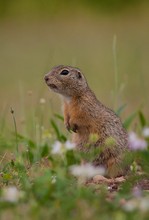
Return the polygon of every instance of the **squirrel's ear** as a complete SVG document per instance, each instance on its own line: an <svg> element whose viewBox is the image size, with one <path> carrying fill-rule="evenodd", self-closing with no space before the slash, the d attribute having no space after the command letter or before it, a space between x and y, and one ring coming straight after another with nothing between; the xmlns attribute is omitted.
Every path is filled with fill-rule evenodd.
<svg viewBox="0 0 149 220"><path fill-rule="evenodd" d="M80 72L77 72L77 78L80 79L82 78L82 76Z"/></svg>

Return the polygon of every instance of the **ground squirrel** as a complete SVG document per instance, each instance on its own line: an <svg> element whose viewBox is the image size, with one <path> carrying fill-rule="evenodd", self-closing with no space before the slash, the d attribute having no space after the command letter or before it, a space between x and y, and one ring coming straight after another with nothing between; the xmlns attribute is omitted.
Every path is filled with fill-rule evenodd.
<svg viewBox="0 0 149 220"><path fill-rule="evenodd" d="M44 79L51 90L62 95L64 104L64 123L67 129L73 131L73 135L72 140L76 145L77 149L84 152L96 147L98 147L102 149L98 156L92 161L95 166L101 165L105 167L107 171L107 176L112 177L123 175L125 170L122 165L123 157L124 153L128 151L128 140L127 133L123 127L120 118L110 109L104 105L98 100L93 92L89 87L85 77L79 69L69 66L60 65L55 67L47 74L46 74ZM98 135L98 139L89 147L86 146L90 144L90 134L94 134ZM114 139L115 143L110 146L107 143L107 139L112 137Z"/></svg>

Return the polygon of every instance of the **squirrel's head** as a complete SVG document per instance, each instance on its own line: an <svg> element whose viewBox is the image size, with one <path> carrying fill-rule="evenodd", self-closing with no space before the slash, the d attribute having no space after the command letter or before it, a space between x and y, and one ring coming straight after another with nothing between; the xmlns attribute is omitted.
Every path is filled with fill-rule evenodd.
<svg viewBox="0 0 149 220"><path fill-rule="evenodd" d="M87 82L84 76L80 71L78 68L74 68L74 67L60 65L53 68L50 72L46 74L44 78L46 83L49 87L49 88L55 92L67 97L79 96L86 91L86 89L88 86Z"/></svg>

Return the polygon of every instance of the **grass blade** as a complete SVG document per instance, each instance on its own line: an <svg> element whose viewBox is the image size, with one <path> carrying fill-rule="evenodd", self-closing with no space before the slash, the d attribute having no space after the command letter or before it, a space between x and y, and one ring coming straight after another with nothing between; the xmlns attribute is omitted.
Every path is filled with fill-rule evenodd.
<svg viewBox="0 0 149 220"><path fill-rule="evenodd" d="M59 119L59 120L64 121L64 117L59 114L55 113L54 116Z"/></svg>
<svg viewBox="0 0 149 220"><path fill-rule="evenodd" d="M128 104L122 104L124 105L120 106L116 112L116 113L119 117L121 114L125 109L127 105Z"/></svg>
<svg viewBox="0 0 149 220"><path fill-rule="evenodd" d="M136 112L132 114L127 118L126 118L123 124L123 126L126 128L124 129L128 129L131 124L135 118L137 114Z"/></svg>
<svg viewBox="0 0 149 220"><path fill-rule="evenodd" d="M140 111L138 112L141 126L144 127L146 126L146 120L143 113L141 112L143 111Z"/></svg>
<svg viewBox="0 0 149 220"><path fill-rule="evenodd" d="M15 130L16 142L16 150L18 154L18 143L17 130L16 120L14 115L14 111L11 107L11 112L13 120Z"/></svg>
<svg viewBox="0 0 149 220"><path fill-rule="evenodd" d="M61 137L60 132L57 125L56 125L55 121L51 119L51 124L54 129L55 132L58 139L58 140L62 139L59 137Z"/></svg>

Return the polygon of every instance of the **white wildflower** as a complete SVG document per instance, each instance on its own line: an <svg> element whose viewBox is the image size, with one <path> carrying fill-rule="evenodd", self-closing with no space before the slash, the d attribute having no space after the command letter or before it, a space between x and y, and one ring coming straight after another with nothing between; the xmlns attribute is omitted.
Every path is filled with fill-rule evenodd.
<svg viewBox="0 0 149 220"><path fill-rule="evenodd" d="M143 150L147 148L147 142L144 140L139 138L136 134L137 133L131 132L130 131L128 140L129 144L129 148L133 150Z"/></svg>
<svg viewBox="0 0 149 220"><path fill-rule="evenodd" d="M43 98L40 98L39 103L41 104L45 104L46 102L47 101Z"/></svg>
<svg viewBox="0 0 149 220"><path fill-rule="evenodd" d="M67 150L71 150L75 148L76 146L76 145L68 140L65 142L65 147Z"/></svg>
<svg viewBox="0 0 149 220"><path fill-rule="evenodd" d="M61 154L62 152L62 143L58 141L57 141L53 144L51 153L54 154Z"/></svg>
<svg viewBox="0 0 149 220"><path fill-rule="evenodd" d="M149 198L145 197L147 198L142 198L140 201L140 202L139 206L140 210L144 212L149 211Z"/></svg>
<svg viewBox="0 0 149 220"><path fill-rule="evenodd" d="M133 199L128 201L123 205L123 209L128 212L131 212L137 209L138 207L138 203L137 199L135 200Z"/></svg>
<svg viewBox="0 0 149 220"><path fill-rule="evenodd" d="M14 186L9 186L11 187L4 188L2 192L2 198L4 201L11 202L13 203L18 202L18 201L20 197L20 193L16 187Z"/></svg>
<svg viewBox="0 0 149 220"><path fill-rule="evenodd" d="M63 144L59 141L57 141L53 144L51 153L54 154L61 154L68 150L71 150L75 148L75 144L69 141L67 141Z"/></svg>
<svg viewBox="0 0 149 220"><path fill-rule="evenodd" d="M138 198L142 196L142 192L141 188L140 188L136 186L132 189L132 193L134 197Z"/></svg>
<svg viewBox="0 0 149 220"><path fill-rule="evenodd" d="M144 127L142 133L145 138L149 137L149 127Z"/></svg>
<svg viewBox="0 0 149 220"><path fill-rule="evenodd" d="M70 167L70 171L74 176L86 178L90 178L96 175L104 175L105 173L105 169L102 167L95 167L89 163L81 165L74 165Z"/></svg>
<svg viewBox="0 0 149 220"><path fill-rule="evenodd" d="M142 197L138 198L132 199L128 201L123 205L123 209L126 211L131 212L135 210L139 210L138 209L143 212L148 212L149 208L149 198L147 197L140 198Z"/></svg>
<svg viewBox="0 0 149 220"><path fill-rule="evenodd" d="M56 177L57 179L56 175L55 175L51 177L51 182L52 184L56 183Z"/></svg>

